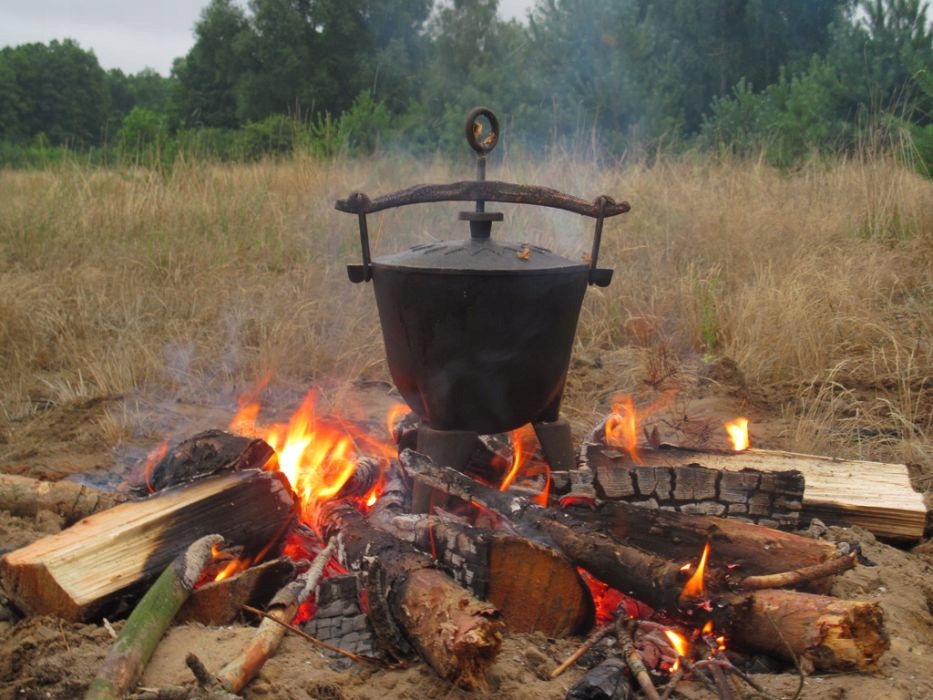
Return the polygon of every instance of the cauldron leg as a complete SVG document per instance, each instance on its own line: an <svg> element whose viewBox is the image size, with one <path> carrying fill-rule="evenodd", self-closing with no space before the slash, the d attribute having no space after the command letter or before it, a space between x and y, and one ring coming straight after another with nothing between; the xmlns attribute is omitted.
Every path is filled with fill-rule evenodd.
<svg viewBox="0 0 933 700"><path fill-rule="evenodd" d="M422 422L418 428L417 451L429 457L437 465L451 467L461 471L466 467L475 448L478 437L477 433L470 431L448 430L444 431L432 429ZM448 497L428 487L416 482L412 494L412 513L428 513L432 505L445 507Z"/></svg>
<svg viewBox="0 0 933 700"><path fill-rule="evenodd" d="M576 465L576 457L574 449L570 424L565 418L559 418L552 422L543 421L534 423L533 427L540 443L545 458L552 470L560 471L574 469Z"/></svg>

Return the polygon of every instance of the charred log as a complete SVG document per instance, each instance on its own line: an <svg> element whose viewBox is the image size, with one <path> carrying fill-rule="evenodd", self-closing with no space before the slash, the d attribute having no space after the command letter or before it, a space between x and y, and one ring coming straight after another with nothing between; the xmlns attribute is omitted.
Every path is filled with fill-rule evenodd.
<svg viewBox="0 0 933 700"><path fill-rule="evenodd" d="M419 654L440 676L466 688L484 687L487 670L494 660L501 645L503 624L496 609L492 605L481 602L443 573L435 568L430 558L392 536L375 528L350 504L334 500L320 509L318 525L326 537L338 536L341 550L350 569L366 571L376 561L384 574L388 605L393 616Z"/></svg>
<svg viewBox="0 0 933 700"><path fill-rule="evenodd" d="M261 439L251 438L215 429L202 432L187 439L170 449L160 458L144 461L131 472L121 489L135 496L143 496L227 471L241 471L251 469L262 469L274 454L274 450Z"/></svg>

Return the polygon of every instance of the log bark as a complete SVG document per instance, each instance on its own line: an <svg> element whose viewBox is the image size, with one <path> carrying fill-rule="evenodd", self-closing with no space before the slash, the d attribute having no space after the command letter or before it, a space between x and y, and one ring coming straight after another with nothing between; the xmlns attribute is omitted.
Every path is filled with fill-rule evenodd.
<svg viewBox="0 0 933 700"><path fill-rule="evenodd" d="M71 621L85 621L105 614L119 606L123 597L134 597L164 569L171 560L202 535L217 533L234 546L243 546L244 556L255 559L265 552L272 552L296 518L295 498L284 476L276 472L243 471L202 480L142 501L125 503L86 518L69 528L5 555L0 562L0 582L14 606L29 614L54 614Z"/></svg>
<svg viewBox="0 0 933 700"><path fill-rule="evenodd" d="M617 657L610 657L585 673L570 689L565 700L629 700L634 694L628 678L628 669L624 660Z"/></svg>
<svg viewBox="0 0 933 700"><path fill-rule="evenodd" d="M670 467L676 465L697 464L724 474L749 469L764 473L778 473L793 470L800 472L806 482L800 517L804 523L815 516L829 524L846 524L864 527L880 538L903 541L914 541L922 538L927 513L921 495L911 487L907 465L840 459L772 450L752 449L739 452L719 452L672 448L640 450L644 467ZM598 476L598 480L609 482L618 476L618 465L614 472L608 467Z"/></svg>
<svg viewBox="0 0 933 700"><path fill-rule="evenodd" d="M95 513L112 507L127 499L117 494L67 480L53 482L38 480L23 476L0 474L0 510L4 510L15 516L29 518L35 517L41 510L59 514L67 525Z"/></svg>
<svg viewBox="0 0 933 700"><path fill-rule="evenodd" d="M680 598L685 576L676 563L618 542L566 513L541 508L476 483L452 469L435 467L427 458L407 451L399 459L415 480L469 502L478 503L510 519L521 532L546 537L573 561L607 584L669 614L696 623L701 611ZM755 591L742 595L730 594L714 589L708 596L713 599L716 621L728 635L739 629L777 629L772 635L750 635L745 641L750 647L777 654L789 659L799 648L773 644L773 638L783 636L806 640L807 657L817 669L824 671L871 669L888 645L881 609L878 605L790 591ZM782 611L792 612L796 596L807 615L783 616ZM775 604L775 592L780 602L788 601L785 609Z"/></svg>
<svg viewBox="0 0 933 700"><path fill-rule="evenodd" d="M348 568L363 571L372 576L375 568L384 581L379 587L383 592L392 616L421 657L442 677L464 688L484 688L486 675L501 646L503 625L494 606L480 601L435 567L430 558L389 534L375 528L349 503L334 500L324 505L318 514L318 528L328 538L337 535ZM370 607L374 604L374 590L369 587Z"/></svg>
<svg viewBox="0 0 933 700"><path fill-rule="evenodd" d="M207 535L192 543L160 576L132 612L109 652L101 668L90 686L85 700L118 700L135 687L156 647L177 612L194 588L204 567L212 559L212 549L223 544L223 538L218 535Z"/></svg>
<svg viewBox="0 0 933 700"><path fill-rule="evenodd" d="M599 445L588 444L582 450L583 462L595 472L595 484L598 494L604 498L623 501L695 515L711 515L738 519L779 529L792 530L798 526L805 487L805 476L788 463L782 469L748 469L729 471L711 467L693 452L690 459L682 459L682 451L670 448L639 450L639 463L634 463L628 455Z"/></svg>

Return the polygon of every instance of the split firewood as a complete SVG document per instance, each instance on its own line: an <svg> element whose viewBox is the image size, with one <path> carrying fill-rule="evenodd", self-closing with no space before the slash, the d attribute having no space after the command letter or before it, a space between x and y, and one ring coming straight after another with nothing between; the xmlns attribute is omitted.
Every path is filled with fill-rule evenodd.
<svg viewBox="0 0 933 700"><path fill-rule="evenodd" d="M295 497L283 474L266 471L242 471L201 480L141 501L128 502L95 514L58 533L6 554L0 561L0 582L13 605L28 614L54 614L71 621L83 621L109 614L156 577L170 561L195 540L208 533L218 533L227 540L243 547L244 555L254 560L274 551L297 518Z"/></svg>
<svg viewBox="0 0 933 700"><path fill-rule="evenodd" d="M118 700L134 688L165 631L171 623L175 615L196 584L204 567L213 558L213 550L224 542L223 537L211 534L196 540L163 572L131 613L88 691L85 700Z"/></svg>
<svg viewBox="0 0 933 700"><path fill-rule="evenodd" d="M720 629L736 636L742 636L750 647L770 652L787 659L802 656L822 671L873 669L889 644L883 624L883 613L878 603L845 600L793 591L753 591L746 594L732 594L713 588L702 603L711 606ZM489 508L510 519L527 535L546 537L573 561L607 584L654 607L674 615L689 617L691 610L681 598L684 576L677 563L618 542L566 513L542 508L477 483L452 469L437 467L425 457L406 450L399 459L415 480L440 491ZM783 636L794 641L792 645L774 643ZM695 618L703 611L692 610Z"/></svg>
<svg viewBox="0 0 933 700"><path fill-rule="evenodd" d="M602 581L658 609L673 610L677 608L679 593L686 578L680 564L629 545L621 544L592 526L564 512L533 505L526 499L495 490L472 480L453 469L435 466L428 458L410 451L404 451L399 460L416 482L421 482L441 492L458 497L468 503L477 503L509 519L520 534L550 542L574 562Z"/></svg>
<svg viewBox="0 0 933 700"><path fill-rule="evenodd" d="M300 606L314 591L334 550L334 544L332 540L314 559L308 571L280 591L273 599L269 606L268 616L273 619L263 618L255 635L246 648L238 657L227 664L217 673L217 679L224 688L233 693L239 693L261 669L267 660L275 654L286 631L277 621L289 623L294 619Z"/></svg>
<svg viewBox="0 0 933 700"><path fill-rule="evenodd" d="M0 510L4 510L17 517L32 518L42 511L52 512L62 517L67 526L94 513L111 508L126 499L118 494L71 481L65 480L50 482L17 475L0 474Z"/></svg>
<svg viewBox="0 0 933 700"><path fill-rule="evenodd" d="M480 601L435 567L430 558L389 534L373 527L355 507L345 501L332 501L323 505L318 512L317 528L329 538L337 535L348 568L366 572L376 563L385 579L381 591L369 591L371 607L375 593L385 597L392 615L420 656L442 677L464 688L480 688L486 685L485 677L501 646L503 625L494 606Z"/></svg>

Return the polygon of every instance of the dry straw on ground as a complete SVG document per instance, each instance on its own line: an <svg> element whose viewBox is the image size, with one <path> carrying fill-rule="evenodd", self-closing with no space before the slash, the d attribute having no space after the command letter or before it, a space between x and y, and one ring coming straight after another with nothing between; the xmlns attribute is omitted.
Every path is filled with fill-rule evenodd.
<svg viewBox="0 0 933 700"><path fill-rule="evenodd" d="M666 372L686 373L705 357L730 357L737 362L752 390L770 396L791 427L773 446L870 458L927 462L933 428L933 185L887 157L868 157L780 172L755 162L719 161L696 158L664 158L653 164L604 169L568 159L537 163L491 163L492 178L548 185L588 198L604 192L632 202L632 212L607 223L600 263L616 268L613 285L587 293L575 352L577 363L603 368L598 381L572 373L565 400L568 414L583 419L607 409L610 394L664 381ZM47 408L100 397L152 390L194 400L231 386L247 387L269 372L295 386L387 378L371 289L348 283L343 266L359 258L355 219L335 211L332 202L358 189L375 195L419 182L460 179L472 172L468 163L448 167L393 158L351 163L325 163L298 156L292 160L244 165L177 164L168 174L147 170L100 170L72 164L42 172L0 171L0 435ZM589 251L592 222L562 212L505 206L506 222L497 229L505 238L542 244L575 259ZM376 255L398 250L420 241L465 235L454 214L462 205L411 208L373 216L371 228ZM105 439L120 440L119 416L113 416Z"/></svg>

